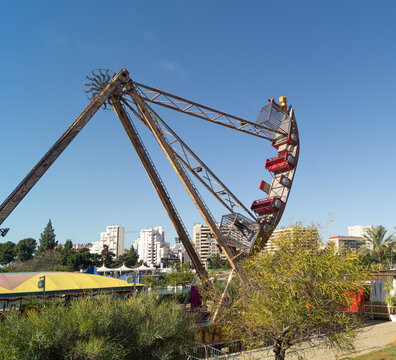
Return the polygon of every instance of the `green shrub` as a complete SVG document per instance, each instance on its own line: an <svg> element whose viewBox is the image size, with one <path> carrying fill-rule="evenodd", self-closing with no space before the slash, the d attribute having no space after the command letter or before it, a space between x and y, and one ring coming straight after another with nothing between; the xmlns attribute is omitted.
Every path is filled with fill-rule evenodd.
<svg viewBox="0 0 396 360"><path fill-rule="evenodd" d="M101 296L97 299L91 298L85 298L73 301L67 306L62 305L57 302L47 303L39 310L27 310L26 315L21 317L15 312L10 312L5 315L0 330L0 359L23 360L27 359L34 360L60 359L75 360L115 360L132 359L137 360L150 359L173 360L185 358L185 354L192 345L193 341L193 326L178 304L172 301L165 301L157 302L154 296L142 294L131 297L126 301L114 296Z"/></svg>
<svg viewBox="0 0 396 360"><path fill-rule="evenodd" d="M396 307L396 295L391 295L389 294L387 295L385 300L386 304L391 306Z"/></svg>

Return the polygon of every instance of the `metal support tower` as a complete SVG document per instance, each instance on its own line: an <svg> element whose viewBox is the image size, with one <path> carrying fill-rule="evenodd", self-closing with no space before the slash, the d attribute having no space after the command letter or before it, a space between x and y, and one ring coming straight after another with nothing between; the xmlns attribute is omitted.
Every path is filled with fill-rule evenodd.
<svg viewBox="0 0 396 360"><path fill-rule="evenodd" d="M200 261L191 242L190 238L178 213L165 187L165 186L148 153L127 113L123 107L118 96L111 96L113 107L123 126L143 165L158 195L174 226L176 231L190 258L203 284L209 283L209 280L207 272Z"/></svg>
<svg viewBox="0 0 396 360"><path fill-rule="evenodd" d="M243 257L261 250L278 224L283 213L294 177L299 154L299 136L293 108L287 109L286 100L282 107L273 102L264 106L255 122L250 121L206 106L170 93L132 81L126 69L122 68L114 77L112 72L102 69L92 73L93 77L88 77L90 89L86 92L91 101L87 107L0 206L0 225L5 220L77 135L101 106L111 103L140 159L188 254L198 274L204 283L208 283L208 276L196 253L178 212L135 127L124 106L125 105L134 113L153 134L207 225L242 283L248 280L239 260ZM270 141L278 152L278 156L287 153L295 159L292 169L285 171L273 171L271 183L260 187L268 196L267 201L277 198L282 204L281 208L269 214L257 216L251 212L217 176L206 165L149 105L149 103L168 108L187 115ZM230 213L223 216L224 225L220 228L187 172L191 172L206 188ZM235 211L236 207L245 212L252 220L248 219ZM289 142L291 134L295 140Z"/></svg>

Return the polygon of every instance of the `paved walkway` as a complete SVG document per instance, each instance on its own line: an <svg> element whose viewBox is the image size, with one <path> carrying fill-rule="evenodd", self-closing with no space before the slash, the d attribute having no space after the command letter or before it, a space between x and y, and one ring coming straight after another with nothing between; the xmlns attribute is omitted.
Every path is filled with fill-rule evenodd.
<svg viewBox="0 0 396 360"><path fill-rule="evenodd" d="M352 358L384 347L385 346L396 342L396 322L384 321L377 321L369 321L366 327L364 327L358 335L355 344L356 348L355 352L351 353L344 352L336 353L329 350L322 346L318 346L312 347L308 344L303 344L301 349L304 349L302 353L306 359L321 360L334 360L346 358ZM246 352L238 356L239 359L244 360L269 360L274 358L273 352L270 350L258 350L248 353ZM286 356L286 360L298 360L298 356L295 354L290 354Z"/></svg>

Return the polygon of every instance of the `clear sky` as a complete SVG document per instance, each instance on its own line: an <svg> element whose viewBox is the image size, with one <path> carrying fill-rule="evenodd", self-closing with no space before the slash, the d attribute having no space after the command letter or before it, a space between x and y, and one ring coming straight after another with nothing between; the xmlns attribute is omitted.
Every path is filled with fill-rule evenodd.
<svg viewBox="0 0 396 360"><path fill-rule="evenodd" d="M0 203L4 200L88 104L82 85L85 75L95 68L107 68L117 72L124 65L135 80L254 121L267 98L286 95L295 109L301 137L300 159L292 191L281 224L286 225L297 221L325 224L324 237L347 233L347 225L383 225L391 231L396 224L395 156L396 38L396 2L392 0L375 1L187 1L70 1L4 1L0 3L0 88L1 154ZM99 111L21 203L1 226L12 228L2 241L17 241L26 237L39 237L49 219L53 222L58 241L62 243L69 238L74 242L98 241L100 232L108 225L121 224L126 228L127 245L137 238L139 229L162 225L166 232L166 240L172 242L176 234L118 119L112 111ZM257 187L261 179L271 179L264 167L265 159L276 154L268 142L196 119L162 111L162 115L185 141L247 205L264 195ZM202 220L152 136L140 127L141 134L189 230ZM227 212L202 192L217 219Z"/></svg>

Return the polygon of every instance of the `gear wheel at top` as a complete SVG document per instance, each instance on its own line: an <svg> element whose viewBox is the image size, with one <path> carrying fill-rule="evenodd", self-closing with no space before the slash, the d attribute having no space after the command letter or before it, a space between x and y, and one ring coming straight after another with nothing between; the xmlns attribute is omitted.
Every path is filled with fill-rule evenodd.
<svg viewBox="0 0 396 360"><path fill-rule="evenodd" d="M89 100L91 100L97 96L104 89L114 76L116 72L106 69L95 69L89 73L85 78L89 81L83 83L87 90L84 90ZM112 104L107 100L103 105L103 109L110 110L107 106Z"/></svg>

